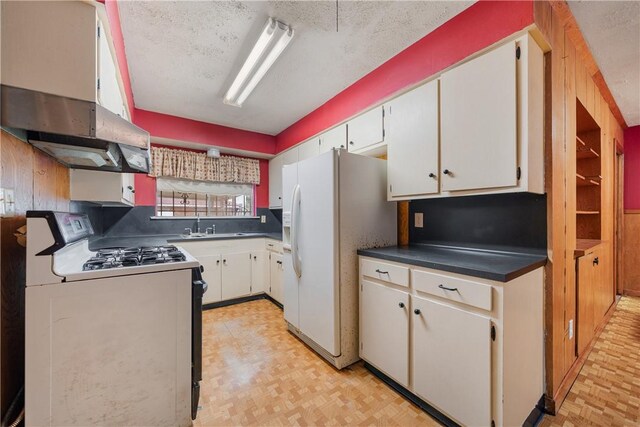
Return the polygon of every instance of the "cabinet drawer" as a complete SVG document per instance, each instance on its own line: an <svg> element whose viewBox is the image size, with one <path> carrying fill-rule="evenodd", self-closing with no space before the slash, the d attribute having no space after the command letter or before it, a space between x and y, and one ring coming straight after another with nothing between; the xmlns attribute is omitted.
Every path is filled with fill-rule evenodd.
<svg viewBox="0 0 640 427"><path fill-rule="evenodd" d="M417 270L412 270L412 282L415 290L489 311L492 309L492 286L477 282L435 273Z"/></svg>
<svg viewBox="0 0 640 427"><path fill-rule="evenodd" d="M265 249L269 251L273 251L278 253L282 253L283 251L283 243L281 242L270 239L266 239L265 245Z"/></svg>
<svg viewBox="0 0 640 427"><path fill-rule="evenodd" d="M401 286L408 287L409 285L409 271L408 267L375 261L367 259L363 259L361 265L361 275L374 278Z"/></svg>

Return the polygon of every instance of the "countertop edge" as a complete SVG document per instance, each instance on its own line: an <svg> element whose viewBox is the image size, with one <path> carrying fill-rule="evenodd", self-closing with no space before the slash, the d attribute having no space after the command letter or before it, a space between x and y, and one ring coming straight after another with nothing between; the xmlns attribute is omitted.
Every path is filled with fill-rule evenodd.
<svg viewBox="0 0 640 427"><path fill-rule="evenodd" d="M480 278L506 283L537 269L538 268L546 265L547 259L540 259L514 271L504 274L491 272L484 270L477 270L453 265L427 261L418 260L401 256L392 255L373 252L376 249L363 249L357 251L358 255L422 267ZM535 258L538 255L530 255Z"/></svg>

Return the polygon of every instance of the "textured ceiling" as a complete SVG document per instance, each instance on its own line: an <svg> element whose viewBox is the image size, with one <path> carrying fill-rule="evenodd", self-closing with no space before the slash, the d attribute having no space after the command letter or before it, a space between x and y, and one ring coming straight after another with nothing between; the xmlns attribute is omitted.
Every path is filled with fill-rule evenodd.
<svg viewBox="0 0 640 427"><path fill-rule="evenodd" d="M277 134L377 67L469 6L474 2L449 1L339 1L339 31L336 33L336 3L332 1L260 1L253 2L205 1L120 1L119 6L122 29L136 107L148 110L269 134ZM240 109L223 104L222 98L252 47L269 16L276 18L292 26L296 33L292 42Z"/></svg>
<svg viewBox="0 0 640 427"><path fill-rule="evenodd" d="M640 1L577 1L573 0L569 2L570 8L614 98L620 109L627 124L631 126L640 124Z"/></svg>

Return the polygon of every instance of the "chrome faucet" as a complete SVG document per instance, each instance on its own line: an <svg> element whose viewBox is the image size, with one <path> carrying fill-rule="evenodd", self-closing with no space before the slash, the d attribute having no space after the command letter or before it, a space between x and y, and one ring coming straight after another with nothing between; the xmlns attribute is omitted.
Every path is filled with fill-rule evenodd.
<svg viewBox="0 0 640 427"><path fill-rule="evenodd" d="M197 218L196 223L196 233L200 233L200 215L198 212L196 215Z"/></svg>
<svg viewBox="0 0 640 427"><path fill-rule="evenodd" d="M215 225L211 225L213 226L211 227L206 228L206 234L216 234L216 227Z"/></svg>

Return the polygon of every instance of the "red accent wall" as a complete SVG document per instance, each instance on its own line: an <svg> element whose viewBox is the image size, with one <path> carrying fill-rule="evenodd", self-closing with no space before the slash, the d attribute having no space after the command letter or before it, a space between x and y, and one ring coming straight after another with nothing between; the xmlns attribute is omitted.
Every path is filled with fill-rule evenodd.
<svg viewBox="0 0 640 427"><path fill-rule="evenodd" d="M323 105L278 134L276 138L278 153L348 118L403 89L429 77L458 62L468 56L534 23L533 4L531 0L524 1L479 1L389 60L332 98Z"/></svg>
<svg viewBox="0 0 640 427"><path fill-rule="evenodd" d="M640 210L640 124L626 129L624 132L624 210Z"/></svg>

